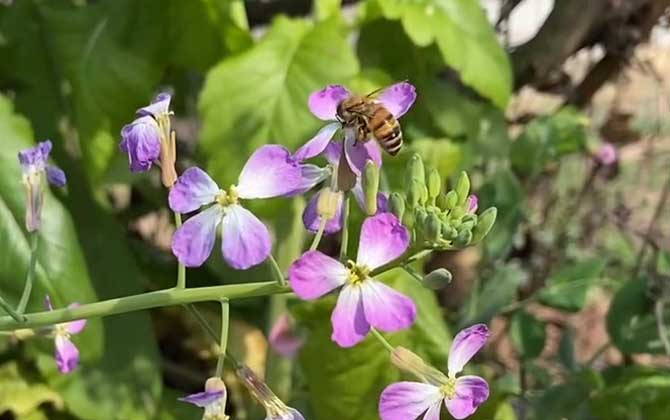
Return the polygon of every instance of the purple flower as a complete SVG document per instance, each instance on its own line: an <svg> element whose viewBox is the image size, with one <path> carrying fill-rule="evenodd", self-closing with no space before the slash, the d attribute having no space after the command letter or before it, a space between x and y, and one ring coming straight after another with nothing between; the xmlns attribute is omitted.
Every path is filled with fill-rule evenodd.
<svg viewBox="0 0 670 420"><path fill-rule="evenodd" d="M317 209L319 199L321 192L317 192L310 200L303 212L303 222L306 228L312 232L317 232L319 228L321 218ZM335 173L337 172L342 150L342 144L334 141L329 143L323 153ZM334 217L328 220L324 231L327 235L339 232L342 228L343 220L343 211L344 201L341 199ZM365 211L365 198L362 186L362 178L357 175L355 184L351 191L360 209ZM378 193L377 200L378 213L382 213L388 211L387 198L383 193Z"/></svg>
<svg viewBox="0 0 670 420"><path fill-rule="evenodd" d="M351 347L363 340L370 330L371 326L387 332L394 332L411 326L416 317L416 307L411 299L369 276L373 270L399 257L407 250L410 241L409 232L403 227L395 216L389 213L383 213L366 219L363 223L356 262L349 261L347 266L332 258L318 251L308 251L292 264L289 270L289 283L296 294L303 299L310 300L318 298L337 288L341 288L338 300L331 318L333 329L332 339L342 347Z"/></svg>
<svg viewBox="0 0 670 420"><path fill-rule="evenodd" d="M250 369L246 366L242 365L236 371L237 375L253 397L266 409L266 416L265 420L305 420L301 413L293 408L286 406L258 376Z"/></svg>
<svg viewBox="0 0 670 420"><path fill-rule="evenodd" d="M43 179L45 176L48 183L62 188L67 182L65 174L61 169L47 163L52 147L50 139L37 144L35 147L22 150L18 154L18 158L22 169L23 179L23 183L25 188L27 201L26 206L26 228L29 232L33 232L39 229L41 225L41 215L44 198Z"/></svg>
<svg viewBox="0 0 670 420"><path fill-rule="evenodd" d="M226 388L224 383L219 377L211 377L206 382L204 392L189 395L178 400L189 403L204 409L203 420L228 420L229 418L225 413L227 394Z"/></svg>
<svg viewBox="0 0 670 420"><path fill-rule="evenodd" d="M267 227L254 215L240 204L240 199L250 199L267 198L291 194L302 183L301 167L292 160L289 153L284 147L277 145L267 145L256 150L245 165L239 177L237 185L233 185L227 190L222 190L207 173L196 167L190 168L181 175L169 193L169 205L174 212L185 213L191 212L205 206L204 210L184 223L174 234L172 244L173 252L180 262L189 267L201 266L211 254L215 242L217 226L221 225L222 237L222 254L227 263L237 269L246 269L261 263L271 254L271 238Z"/></svg>
<svg viewBox="0 0 670 420"><path fill-rule="evenodd" d="M78 334L83 330L86 325L87 321L84 319L58 324L52 327L52 332L54 336L55 346L55 359L60 372L66 374L72 371L77 367L79 360L79 351L70 339L72 335ZM52 311L53 307L49 296L45 296L45 305L48 311ZM78 307L79 303L73 303L68 306L69 309Z"/></svg>
<svg viewBox="0 0 670 420"><path fill-rule="evenodd" d="M419 364L413 363L410 370L423 380L423 382L400 382L389 385L381 394L379 406L381 420L414 420L423 415L424 420L439 420L442 400L451 415L457 419L463 419L473 414L477 409L489 397L489 388L487 382L481 377L470 375L456 377L463 369L464 365L483 347L489 336L488 328L483 324L477 324L459 332L453 341L449 355L448 366L448 377L430 367Z"/></svg>
<svg viewBox="0 0 670 420"><path fill-rule="evenodd" d="M599 164L604 166L608 166L612 165L618 161L618 151L615 145L611 143L607 142L603 142L600 147L597 151L594 157L595 161Z"/></svg>
<svg viewBox="0 0 670 420"><path fill-rule="evenodd" d="M295 323L291 316L286 311L278 317L269 334L268 340L273 349L279 354L290 359L294 358L304 344L304 339L296 335L295 328Z"/></svg>
<svg viewBox="0 0 670 420"><path fill-rule="evenodd" d="M353 130L349 127L344 127L338 119L337 112L338 105L352 94L344 87L340 85L328 85L323 89L311 94L308 102L311 112L319 119L332 122L325 126L311 139L296 152L295 157L301 161L317 156L325 150L338 129L345 128L344 153L346 160L354 173L360 177L367 160L371 160L381 167L381 152L377 143L373 141L362 142L356 143ZM401 82L390 86L381 92L377 98L395 117L399 118L407 112L416 99L416 94L414 86L407 82Z"/></svg>
<svg viewBox="0 0 670 420"><path fill-rule="evenodd" d="M477 196L473 194L468 197L467 205L468 213L473 214L475 214L478 208L478 204L479 200Z"/></svg>
<svg viewBox="0 0 670 420"><path fill-rule="evenodd" d="M174 168L176 157L176 143L170 128L170 114L169 107L172 95L165 93L160 93L148 106L138 109L136 113L137 117L133 122L123 127L121 132L122 138L119 149L128 154L130 171L135 172L141 172L148 171L155 164L160 164L163 183L168 187L174 184L177 177Z"/></svg>

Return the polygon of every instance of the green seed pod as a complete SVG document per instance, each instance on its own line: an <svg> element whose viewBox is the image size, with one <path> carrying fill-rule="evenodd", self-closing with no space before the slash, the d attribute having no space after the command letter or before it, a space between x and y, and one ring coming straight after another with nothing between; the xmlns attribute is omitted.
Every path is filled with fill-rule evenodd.
<svg viewBox="0 0 670 420"><path fill-rule="evenodd" d="M490 207L479 215L477 223L473 230L472 243L477 243L484 239L490 231L494 224L497 216L497 209L494 207Z"/></svg>
<svg viewBox="0 0 670 420"><path fill-rule="evenodd" d="M365 165L362 180L362 184L365 200L365 210L367 215L371 216L377 213L377 197L379 186L379 169L373 161L368 160Z"/></svg>
<svg viewBox="0 0 670 420"><path fill-rule="evenodd" d="M459 231L458 235L454 241L454 243L457 247L462 248L466 247L467 246L471 243L473 236L472 231L468 230L461 230L463 231Z"/></svg>
<svg viewBox="0 0 670 420"><path fill-rule="evenodd" d="M428 173L428 197L434 205L436 198L440 195L441 189L441 178L439 172L434 168Z"/></svg>
<svg viewBox="0 0 670 420"><path fill-rule="evenodd" d="M422 197L424 193L425 185L422 184L415 180L411 180L410 185L407 191L407 203L410 208L416 208L421 203Z"/></svg>
<svg viewBox="0 0 670 420"><path fill-rule="evenodd" d="M396 216L400 220L402 221L405 210L405 200L402 194L396 192L392 192L389 198L389 206L390 212Z"/></svg>
<svg viewBox="0 0 670 420"><path fill-rule="evenodd" d="M458 205L461 206L465 204L468 198L470 191L470 181L467 172L463 171L460 176L457 182L456 187L456 192L458 195Z"/></svg>
<svg viewBox="0 0 670 420"><path fill-rule="evenodd" d="M450 210L455 208L458 204L458 194L453 189L446 194L445 198L446 204L445 209L449 209Z"/></svg>
<svg viewBox="0 0 670 420"><path fill-rule="evenodd" d="M423 278L422 282L425 287L430 289L437 290L441 289L451 283L453 277L450 271L445 268L439 268L434 270L428 274Z"/></svg>
<svg viewBox="0 0 670 420"><path fill-rule="evenodd" d="M441 232L441 228L442 224L439 218L436 214L432 213L427 216L427 217L423 225L426 239L432 242L436 242L440 238Z"/></svg>

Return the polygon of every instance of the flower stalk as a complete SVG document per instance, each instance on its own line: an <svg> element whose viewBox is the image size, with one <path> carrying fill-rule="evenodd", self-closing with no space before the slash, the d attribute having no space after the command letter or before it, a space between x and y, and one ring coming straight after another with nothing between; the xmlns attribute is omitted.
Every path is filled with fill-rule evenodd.
<svg viewBox="0 0 670 420"><path fill-rule="evenodd" d="M342 213L342 229L341 236L340 259L342 261L346 261L347 259L348 242L349 212L349 195L347 195L344 200L344 203Z"/></svg>
<svg viewBox="0 0 670 420"><path fill-rule="evenodd" d="M23 292L16 311L19 315L24 313L29 301L34 281L37 258L37 248L39 239L39 235L35 232L30 232L30 240L31 254Z"/></svg>
<svg viewBox="0 0 670 420"><path fill-rule="evenodd" d="M394 349L394 348L384 337L376 328L372 327L371 328L370 330L372 334L385 348L385 349L389 351L389 353L393 353Z"/></svg>
<svg viewBox="0 0 670 420"><path fill-rule="evenodd" d="M219 341L219 355L217 364L216 369L216 377L222 377L223 373L224 363L226 356L228 339L229 331L229 301L225 299L221 301L221 329Z"/></svg>
<svg viewBox="0 0 670 420"><path fill-rule="evenodd" d="M177 285L176 286L177 289L182 289L186 287L186 270L185 266L182 262L178 261ZM174 215L176 229L179 229L182 225L182 220L180 212L175 212Z"/></svg>

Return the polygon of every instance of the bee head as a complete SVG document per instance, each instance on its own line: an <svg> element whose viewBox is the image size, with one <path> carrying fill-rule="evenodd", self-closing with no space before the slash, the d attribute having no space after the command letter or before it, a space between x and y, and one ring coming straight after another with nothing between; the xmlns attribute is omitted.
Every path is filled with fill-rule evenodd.
<svg viewBox="0 0 670 420"><path fill-rule="evenodd" d="M347 123L355 118L355 114L350 110L352 105L351 102L351 98L346 98L339 103L336 110L336 116L339 122L343 123Z"/></svg>

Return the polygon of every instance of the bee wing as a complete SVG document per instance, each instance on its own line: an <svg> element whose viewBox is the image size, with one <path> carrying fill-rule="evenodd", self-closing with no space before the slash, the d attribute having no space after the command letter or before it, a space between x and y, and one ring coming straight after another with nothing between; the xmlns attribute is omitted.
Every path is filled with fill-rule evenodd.
<svg viewBox="0 0 670 420"><path fill-rule="evenodd" d="M416 100L416 91L414 86L405 81L389 86L377 95L377 100L390 112L392 113L395 118L399 118L406 113Z"/></svg>

